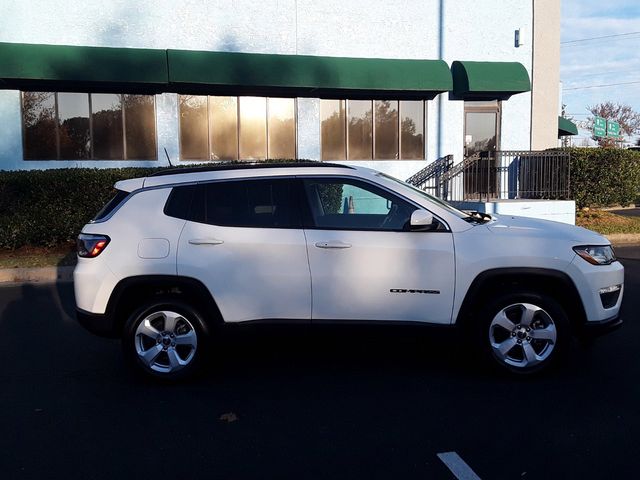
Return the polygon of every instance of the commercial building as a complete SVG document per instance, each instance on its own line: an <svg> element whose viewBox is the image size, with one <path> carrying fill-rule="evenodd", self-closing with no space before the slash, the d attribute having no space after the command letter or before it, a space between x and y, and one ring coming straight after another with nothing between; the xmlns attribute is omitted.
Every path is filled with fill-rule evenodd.
<svg viewBox="0 0 640 480"><path fill-rule="evenodd" d="M0 169L38 169L76 166L103 167L166 165L165 151L174 163L275 158L296 158L356 162L405 178L441 156L452 155L456 162L484 150L531 150L557 146L560 6L556 0L348 0L264 0L260 1L200 0L179 3L168 0L124 0L82 1L35 0L4 5L0 23Z"/></svg>

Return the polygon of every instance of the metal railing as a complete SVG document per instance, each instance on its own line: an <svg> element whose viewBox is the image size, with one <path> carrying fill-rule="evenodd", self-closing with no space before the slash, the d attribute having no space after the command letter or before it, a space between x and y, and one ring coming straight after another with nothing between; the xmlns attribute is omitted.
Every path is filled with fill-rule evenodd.
<svg viewBox="0 0 640 480"><path fill-rule="evenodd" d="M442 181L443 176L452 168L454 159L453 155L448 155L439 158L407 179L407 183L426 191L438 197L446 195L445 189L447 184Z"/></svg>
<svg viewBox="0 0 640 480"><path fill-rule="evenodd" d="M501 199L568 199L570 195L570 154L566 151L505 151L485 152L467 157L461 162L454 165L452 156L443 157L411 177L406 181L448 201L487 201ZM429 170L437 162L441 162ZM445 162L445 157L451 160Z"/></svg>

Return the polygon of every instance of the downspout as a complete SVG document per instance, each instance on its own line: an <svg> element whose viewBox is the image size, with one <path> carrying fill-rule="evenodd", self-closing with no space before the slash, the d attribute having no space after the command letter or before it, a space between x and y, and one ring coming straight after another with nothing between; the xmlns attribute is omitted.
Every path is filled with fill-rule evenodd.
<svg viewBox="0 0 640 480"><path fill-rule="evenodd" d="M438 99L438 123L437 130L438 128L437 137L437 158L441 158L444 156L442 147L444 127L443 114L443 106L444 94L440 93ZM439 59L444 61L444 53L445 49L444 42L444 32L445 4L446 0L439 0Z"/></svg>
<svg viewBox="0 0 640 480"><path fill-rule="evenodd" d="M530 106L530 119L529 126L530 130L529 141L529 150L532 150L533 145L534 133L533 129L534 125L534 113L535 115L534 102L535 76L535 53L536 47L535 43L536 31L536 0L532 0L531 7L531 19L532 17L530 32L531 30L531 83Z"/></svg>

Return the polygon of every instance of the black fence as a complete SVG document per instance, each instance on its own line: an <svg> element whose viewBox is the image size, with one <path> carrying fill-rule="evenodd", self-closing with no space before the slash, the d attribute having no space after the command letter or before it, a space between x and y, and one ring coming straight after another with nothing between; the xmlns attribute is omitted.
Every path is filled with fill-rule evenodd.
<svg viewBox="0 0 640 480"><path fill-rule="evenodd" d="M452 155L439 159L407 180L410 183L441 198L451 201L487 201L499 199L568 199L570 195L570 153L565 151L498 151L483 153L465 158L462 162L454 165Z"/></svg>

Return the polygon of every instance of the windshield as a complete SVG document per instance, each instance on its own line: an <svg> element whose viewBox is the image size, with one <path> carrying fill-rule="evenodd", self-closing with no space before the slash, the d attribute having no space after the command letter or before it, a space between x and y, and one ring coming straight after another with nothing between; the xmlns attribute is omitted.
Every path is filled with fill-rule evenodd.
<svg viewBox="0 0 640 480"><path fill-rule="evenodd" d="M389 175L379 172L377 175L394 182L406 189L410 189L414 193L419 195L431 202L436 204L450 213L462 219L469 219L471 215L455 208L445 201L433 196L414 186Z"/></svg>

